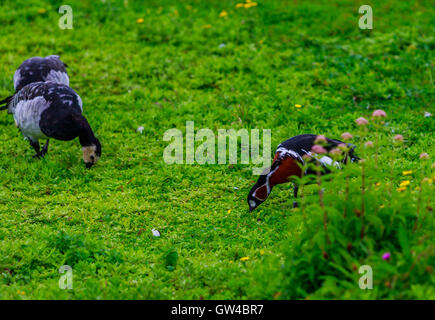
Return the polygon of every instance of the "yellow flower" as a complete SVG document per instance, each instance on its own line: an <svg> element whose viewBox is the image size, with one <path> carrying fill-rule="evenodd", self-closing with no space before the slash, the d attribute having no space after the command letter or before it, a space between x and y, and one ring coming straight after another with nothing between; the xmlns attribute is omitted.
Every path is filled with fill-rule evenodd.
<svg viewBox="0 0 435 320"><path fill-rule="evenodd" d="M386 205L382 204L378 207L380 208L384 208L385 206Z"/></svg>
<svg viewBox="0 0 435 320"><path fill-rule="evenodd" d="M378 181L375 185L378 187L381 185L380 181L379 183Z"/></svg>
<svg viewBox="0 0 435 320"><path fill-rule="evenodd" d="M295 104L296 109L297 108L301 108L303 106L299 104Z"/></svg>
<svg viewBox="0 0 435 320"><path fill-rule="evenodd" d="M231 209L230 208L227 212L229 215L231 213Z"/></svg>
<svg viewBox="0 0 435 320"><path fill-rule="evenodd" d="M141 24L145 21L144 20L143 18L139 18L135 21L139 24Z"/></svg>
<svg viewBox="0 0 435 320"><path fill-rule="evenodd" d="M246 3L251 3L251 0L246 0Z"/></svg>
<svg viewBox="0 0 435 320"><path fill-rule="evenodd" d="M400 192L407 190L406 189L406 187L400 187L396 190Z"/></svg>
<svg viewBox="0 0 435 320"><path fill-rule="evenodd" d="M409 185L410 183L410 181L408 180L404 180L406 181L402 181L399 186L401 187L405 187Z"/></svg>
<svg viewBox="0 0 435 320"><path fill-rule="evenodd" d="M262 248L260 251L260 255L264 255L264 250Z"/></svg>
<svg viewBox="0 0 435 320"><path fill-rule="evenodd" d="M413 171L411 170L407 171L403 171L402 174L405 175L409 175L413 173Z"/></svg>
<svg viewBox="0 0 435 320"><path fill-rule="evenodd" d="M264 41L261 39L259 42L259 44L263 44Z"/></svg>
<svg viewBox="0 0 435 320"><path fill-rule="evenodd" d="M248 3L244 4L244 7L248 9L248 8L252 7L257 6L257 3L255 2L246 2Z"/></svg>
<svg viewBox="0 0 435 320"><path fill-rule="evenodd" d="M219 15L221 17L226 17L228 14L224 9Z"/></svg>
<svg viewBox="0 0 435 320"><path fill-rule="evenodd" d="M42 14L46 13L46 9L42 8L37 11L39 12L37 13Z"/></svg>
<svg viewBox="0 0 435 320"><path fill-rule="evenodd" d="M203 26L203 28L208 29L212 27L211 24L207 24Z"/></svg>
<svg viewBox="0 0 435 320"><path fill-rule="evenodd" d="M240 258L240 261L245 261L249 260L249 257L244 257Z"/></svg>
<svg viewBox="0 0 435 320"><path fill-rule="evenodd" d="M174 14L175 16L179 16L179 14L178 10L174 10Z"/></svg>
<svg viewBox="0 0 435 320"><path fill-rule="evenodd" d="M231 260L228 262L231 264L234 262Z"/></svg>
<svg viewBox="0 0 435 320"><path fill-rule="evenodd" d="M244 6L244 4L242 3L238 3L237 5L236 3L236 8L240 8Z"/></svg>

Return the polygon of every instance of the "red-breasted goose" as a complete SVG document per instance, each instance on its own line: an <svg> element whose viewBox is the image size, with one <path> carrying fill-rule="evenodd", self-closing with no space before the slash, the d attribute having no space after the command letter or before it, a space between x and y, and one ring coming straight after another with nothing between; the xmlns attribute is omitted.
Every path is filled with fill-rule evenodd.
<svg viewBox="0 0 435 320"><path fill-rule="evenodd" d="M347 144L341 141L311 134L303 134L291 138L285 141L278 146L271 168L258 178L258 182L251 188L247 199L250 211L252 211L267 199L271 192L272 188L276 185L289 182L295 177L302 177L302 167L308 159L314 159L320 163L324 168L326 173L330 172L327 167L333 165L337 167L341 167L341 163L346 163L349 158L352 162L360 159L354 153L355 146L351 144ZM317 137L322 137L324 144L323 149L328 152L343 144L347 150L341 162L335 161L327 155L317 154L313 148L316 144L315 142ZM297 183L293 181L294 185L294 198L297 199L298 187ZM304 174L315 174L313 170L308 169ZM297 203L295 200L292 205L297 208Z"/></svg>

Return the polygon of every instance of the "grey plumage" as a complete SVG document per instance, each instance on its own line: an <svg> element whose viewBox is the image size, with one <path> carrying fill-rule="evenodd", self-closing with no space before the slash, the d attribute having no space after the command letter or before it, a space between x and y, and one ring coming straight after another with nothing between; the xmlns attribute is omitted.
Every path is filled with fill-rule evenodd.
<svg viewBox="0 0 435 320"><path fill-rule="evenodd" d="M69 85L69 78L66 69L66 64L61 61L58 55L51 55L46 57L33 57L26 60L19 66L14 75L14 87L16 92L28 84L41 81L50 81L67 85Z"/></svg>
<svg viewBox="0 0 435 320"><path fill-rule="evenodd" d="M40 139L46 139L47 137L41 130L39 124L41 118L41 114L54 103L61 103L72 108L76 112L82 114L82 102L79 95L65 85L49 81L47 82L38 82L32 83L24 87L9 100L8 107L8 112L13 114L16 126L20 129L26 139L33 141Z"/></svg>
<svg viewBox="0 0 435 320"><path fill-rule="evenodd" d="M22 88L31 83L38 82L44 82L49 81L69 86L69 78L66 69L67 65L60 60L59 56L55 55L51 55L46 57L33 57L26 60L19 66L14 75L13 80L15 93L19 92ZM9 103L13 96L10 96L0 101L0 110L8 109L9 108L3 104L9 104Z"/></svg>

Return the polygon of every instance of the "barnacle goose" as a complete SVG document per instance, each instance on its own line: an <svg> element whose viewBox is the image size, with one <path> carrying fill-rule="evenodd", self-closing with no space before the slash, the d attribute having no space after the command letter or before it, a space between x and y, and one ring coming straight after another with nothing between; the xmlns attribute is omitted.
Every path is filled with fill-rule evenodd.
<svg viewBox="0 0 435 320"><path fill-rule="evenodd" d="M339 147L343 147L344 153L340 162L333 160L330 156L317 154L312 149L318 136L313 134L303 134L291 138L285 141L278 146L271 168L261 175L250 191L247 199L250 211L252 211L267 199L273 187L280 184L289 182L293 180L294 186L294 198L297 199L298 185L294 180L295 177L302 177L302 175L313 174L317 172L309 168L304 173L302 170L302 165L311 160L316 161L324 168L324 173L330 173L328 167L333 166L339 168L349 160L353 162L360 159L355 155L354 150L357 146L334 139L324 138L325 146L324 150L328 152ZM297 208L297 203L295 200L292 205Z"/></svg>
<svg viewBox="0 0 435 320"><path fill-rule="evenodd" d="M99 160L101 153L101 145L99 141L95 136L87 120L82 114L82 102L80 96L72 89L66 85L48 81L50 82L37 82L31 83L25 86L17 93L7 100L7 104L8 112L13 114L16 126L20 129L25 139L29 140L30 144L36 151L35 157L43 157L47 152L48 148L49 138L60 140L68 141L78 137L83 150L83 159L88 169ZM41 152L40 150L39 139L48 139Z"/></svg>
<svg viewBox="0 0 435 320"><path fill-rule="evenodd" d="M14 75L13 80L15 92L18 92L22 88L30 83L42 81L50 81L67 85L69 85L69 78L66 69L67 65L60 60L59 56L55 55L51 55L46 57L33 57L26 60L19 66ZM0 105L4 104L10 97L0 101ZM2 107L0 110L6 109L6 107Z"/></svg>

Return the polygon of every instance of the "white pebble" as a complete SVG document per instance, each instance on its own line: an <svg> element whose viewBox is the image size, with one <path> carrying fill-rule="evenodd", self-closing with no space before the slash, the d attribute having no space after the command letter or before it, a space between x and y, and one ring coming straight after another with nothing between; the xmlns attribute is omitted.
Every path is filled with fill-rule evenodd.
<svg viewBox="0 0 435 320"><path fill-rule="evenodd" d="M150 230L152 231L153 236L157 237L161 237L159 236L161 235L159 231L155 229Z"/></svg>

